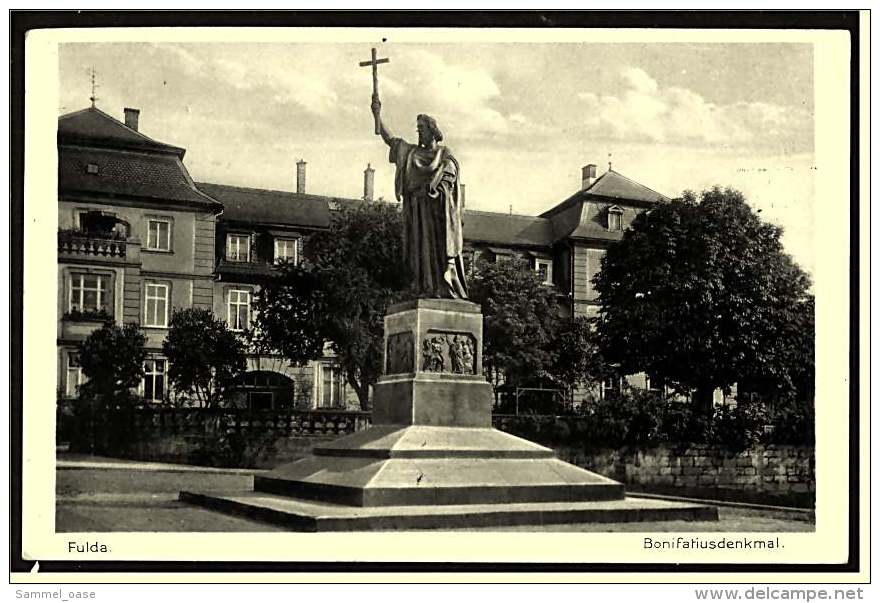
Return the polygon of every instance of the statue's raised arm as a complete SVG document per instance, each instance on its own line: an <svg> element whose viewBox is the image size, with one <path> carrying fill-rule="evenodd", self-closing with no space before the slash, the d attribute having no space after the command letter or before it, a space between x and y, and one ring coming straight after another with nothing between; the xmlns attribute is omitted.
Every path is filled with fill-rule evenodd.
<svg viewBox="0 0 880 603"><path fill-rule="evenodd" d="M379 100L378 83L378 65L391 62L389 58L378 59L376 48L371 48L371 60L367 61L363 61L358 64L362 67L370 67L372 72L373 93L372 96L372 111L374 116L375 126L375 134L382 135L383 139L388 143L391 137L386 137L387 132L382 134L379 113L381 108L381 104Z"/></svg>
<svg viewBox="0 0 880 603"><path fill-rule="evenodd" d="M377 95L374 95L371 103L371 107L374 118L376 129L376 133L380 135L384 142L390 146L393 138L394 138L390 131L387 128L381 118L381 103Z"/></svg>

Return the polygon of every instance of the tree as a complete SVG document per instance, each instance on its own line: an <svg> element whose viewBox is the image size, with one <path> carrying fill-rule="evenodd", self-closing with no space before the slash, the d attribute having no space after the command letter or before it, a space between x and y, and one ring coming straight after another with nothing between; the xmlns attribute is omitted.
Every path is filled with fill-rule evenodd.
<svg viewBox="0 0 880 603"><path fill-rule="evenodd" d="M788 310L785 323L781 325L777 341L773 343L779 362L760 367L754 372L743 377L737 386L740 394L757 394L761 399L775 404L786 398L794 398L803 403L812 402L814 395L815 367L815 303L813 295L807 295ZM787 367L784 371L778 370L777 365Z"/></svg>
<svg viewBox="0 0 880 603"><path fill-rule="evenodd" d="M558 325L558 306L554 290L544 285L539 275L524 262L508 260L492 263L479 261L476 275L470 289L470 300L481 304L484 318L483 361L484 372L494 388L497 397L499 385L518 386L547 376L554 359L552 345Z"/></svg>
<svg viewBox="0 0 880 603"><path fill-rule="evenodd" d="M301 265L285 265L261 288L256 297L255 342L263 352L275 351L299 365L322 357L325 343L329 344L345 374L348 383L356 392L362 409L369 409L369 387L377 381L382 372L384 316L389 305L402 299L409 280L401 249L402 222L395 207L379 203L364 204L352 209L344 209L334 215L329 230L314 234L306 242Z"/></svg>
<svg viewBox="0 0 880 603"><path fill-rule="evenodd" d="M105 409L111 409L130 402L132 388L137 388L143 377L146 354L144 347L147 339L137 324L131 323L120 326L108 320L101 328L94 331L79 345L78 355L82 371L89 380L80 387L81 397L95 402Z"/></svg>
<svg viewBox="0 0 880 603"><path fill-rule="evenodd" d="M567 398L571 401L575 389L597 383L615 373L601 354L592 320L582 315L560 320L552 346L554 357L550 372L555 381L566 393Z"/></svg>
<svg viewBox="0 0 880 603"><path fill-rule="evenodd" d="M110 320L89 335L78 347L79 362L87 379L79 388L80 404L75 405L74 414L77 426L74 430L71 445L74 450L114 455L124 453L134 436L132 432L134 421L132 414L139 401L133 391L142 381L144 370L146 336L137 325L132 323L120 326Z"/></svg>
<svg viewBox="0 0 880 603"><path fill-rule="evenodd" d="M236 378L246 369L245 345L237 335L229 330L225 322L215 317L210 310L199 308L175 310L170 321L168 334L162 345L163 352L169 361L168 377L177 393L191 396L200 402L202 407L219 408L225 400L229 388L234 385Z"/></svg>
<svg viewBox="0 0 880 603"><path fill-rule="evenodd" d="M629 373L644 371L692 392L695 405L704 415L710 413L714 388L727 388L743 377L757 375L782 387L789 387L800 368L794 365L786 337L798 327L798 315L808 297L809 278L781 248L781 228L762 222L738 191L716 187L701 194L699 200L689 191L682 198L640 214L618 244L610 247L594 280L599 296L600 309L597 325L603 355Z"/></svg>

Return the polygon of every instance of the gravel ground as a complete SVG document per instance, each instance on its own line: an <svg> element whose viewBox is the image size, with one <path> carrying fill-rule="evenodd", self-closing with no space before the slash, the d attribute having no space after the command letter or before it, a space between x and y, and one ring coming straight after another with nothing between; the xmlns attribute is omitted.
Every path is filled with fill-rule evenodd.
<svg viewBox="0 0 880 603"><path fill-rule="evenodd" d="M179 490L211 491L249 490L252 486L252 476L242 473L203 472L187 467L160 466L108 459L107 467L99 467L100 462L93 459L78 466L76 460L56 470L56 532L108 532L117 531L150 532L268 532L282 531L278 527L211 511L179 502L177 498ZM783 513L765 513L752 510L719 507L720 520L716 522L687 522L683 521L563 525L559 526L492 528L481 529L485 531L604 532L808 532L816 529L813 523L788 517Z"/></svg>

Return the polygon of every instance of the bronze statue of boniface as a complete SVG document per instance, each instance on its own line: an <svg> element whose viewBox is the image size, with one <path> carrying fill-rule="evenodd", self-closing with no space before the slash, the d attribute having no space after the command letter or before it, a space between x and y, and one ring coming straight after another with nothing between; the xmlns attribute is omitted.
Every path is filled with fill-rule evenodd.
<svg viewBox="0 0 880 603"><path fill-rule="evenodd" d="M412 144L391 134L381 119L381 103L379 99L376 66L389 59L376 60L374 49L372 60L360 64L372 67L374 88L371 107L375 123L375 131L389 147L389 161L396 166L395 191L397 199L402 202L403 225L403 252L411 273L413 291L421 298L468 299L463 257L462 209L460 202L460 166L449 148L438 144L444 139L435 119L427 115L418 115L416 122L419 143Z"/></svg>

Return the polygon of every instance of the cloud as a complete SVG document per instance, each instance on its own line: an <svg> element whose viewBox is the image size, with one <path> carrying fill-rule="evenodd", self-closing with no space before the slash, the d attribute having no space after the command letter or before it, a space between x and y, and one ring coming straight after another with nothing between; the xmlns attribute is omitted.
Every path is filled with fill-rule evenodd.
<svg viewBox="0 0 880 603"><path fill-rule="evenodd" d="M622 73L622 77L629 85L633 89L639 92L647 94L652 94L657 92L657 82L652 78L643 70L639 68L626 68Z"/></svg>
<svg viewBox="0 0 880 603"><path fill-rule="evenodd" d="M356 67L363 49L321 44L299 44L282 53L270 45L177 44L165 45L179 70L209 86L229 90L229 101L239 107L249 102L240 93L271 102L264 109L276 115L286 112L301 128L316 125L340 133L364 116L369 120L370 79L368 69ZM473 55L443 55L433 49L408 47L393 54L391 64L379 66L379 86L386 122L396 134L409 138L415 136L415 115L425 112L437 118L443 131L453 136L452 143L506 140L527 126L534 135L542 130L521 107L511 107L497 77L487 65L473 61Z"/></svg>
<svg viewBox="0 0 880 603"><path fill-rule="evenodd" d="M413 111L437 115L444 130L454 131L457 139L500 135L508 132L525 118L521 115L508 115L499 108L503 97L501 89L493 75L483 67L466 65L452 61L430 51L417 49L408 49L406 53L402 53L385 75L380 74L380 86L384 95L397 102L403 102Z"/></svg>
<svg viewBox="0 0 880 603"><path fill-rule="evenodd" d="M240 91L271 90L274 102L293 104L309 113L317 115L328 115L339 108L342 100L337 90L345 85L338 70L328 63L327 52L321 52L319 45L304 45L296 48L297 56L285 61L278 53L260 45L203 45L187 47L169 44L168 49L180 60L179 64L191 75L197 77L208 77Z"/></svg>
<svg viewBox="0 0 880 603"><path fill-rule="evenodd" d="M600 95L590 92L580 92L577 97L582 101L583 122L594 136L636 142L708 144L732 146L746 144L790 144L794 140L801 144L808 141L812 134L811 116L805 109L755 102L738 102L726 105L712 103L693 91L679 87L661 87L656 80L641 68L626 68L620 74L621 93Z"/></svg>

